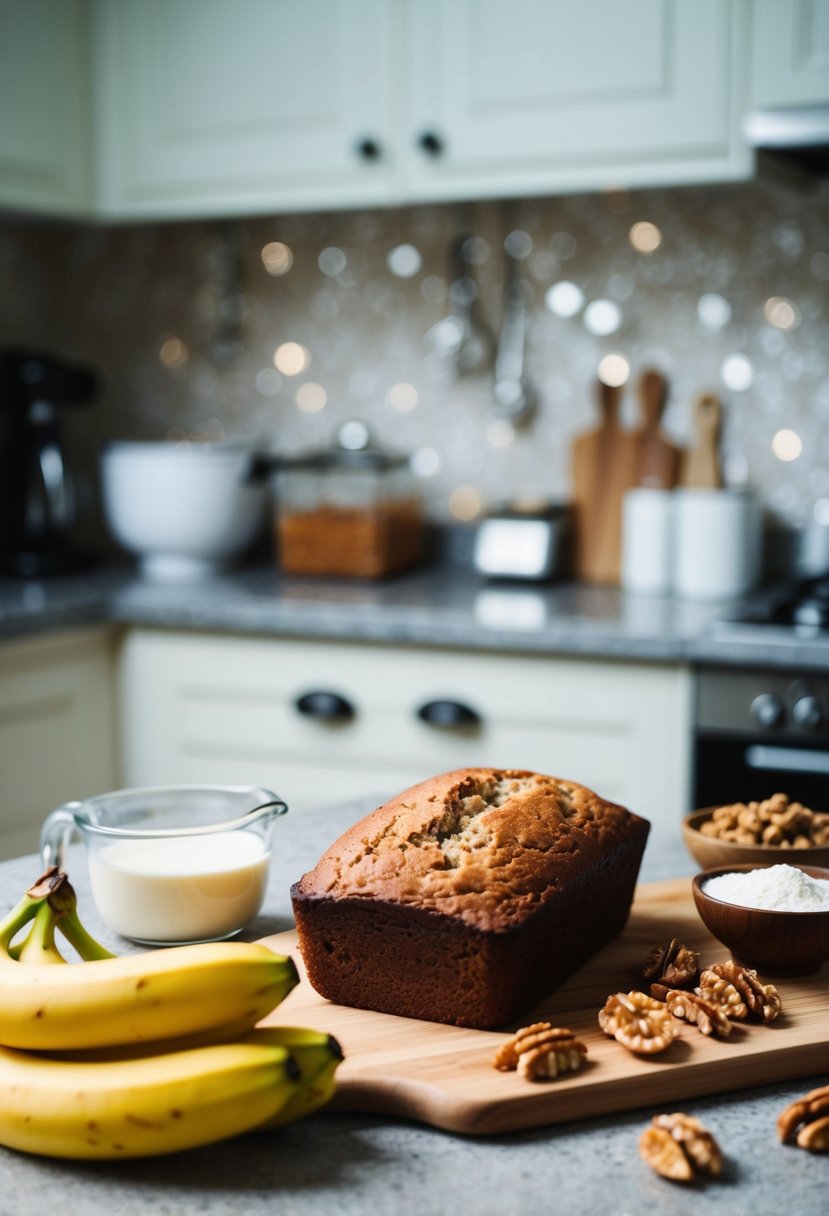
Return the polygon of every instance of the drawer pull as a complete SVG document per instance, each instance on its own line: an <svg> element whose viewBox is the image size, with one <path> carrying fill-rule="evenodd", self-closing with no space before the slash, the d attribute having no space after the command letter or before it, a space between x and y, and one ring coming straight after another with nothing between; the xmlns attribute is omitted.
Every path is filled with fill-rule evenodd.
<svg viewBox="0 0 829 1216"><path fill-rule="evenodd" d="M449 700L435 700L423 704L417 711L417 715L421 720L429 725L441 728L467 728L480 725L481 721L480 715L473 709L461 702Z"/></svg>
<svg viewBox="0 0 829 1216"><path fill-rule="evenodd" d="M342 721L351 718L355 715L354 706L344 697L338 693L325 690L314 690L303 694L296 698L294 705L298 712L305 716L328 722Z"/></svg>
<svg viewBox="0 0 829 1216"><path fill-rule="evenodd" d="M382 148L379 142L375 139L371 137L364 137L357 142L356 149L357 153L365 162L375 162L381 159L382 155Z"/></svg>
<svg viewBox="0 0 829 1216"><path fill-rule="evenodd" d="M445 149L444 141L435 131L427 130L421 133L417 138L416 142L421 151L427 156L431 158L436 158L441 156Z"/></svg>

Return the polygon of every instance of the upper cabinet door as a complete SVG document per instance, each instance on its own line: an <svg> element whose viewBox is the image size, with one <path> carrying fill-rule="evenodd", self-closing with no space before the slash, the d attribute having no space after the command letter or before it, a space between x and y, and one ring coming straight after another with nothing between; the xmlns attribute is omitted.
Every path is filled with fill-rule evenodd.
<svg viewBox="0 0 829 1216"><path fill-rule="evenodd" d="M746 177L751 161L738 131L746 91L748 12L742 0L577 0L420 0L409 6L412 103L407 147L409 192L416 197L508 194Z"/></svg>
<svg viewBox="0 0 829 1216"><path fill-rule="evenodd" d="M89 131L88 29L86 0L0 0L0 206L34 212L52 212L64 215L80 215L91 206L92 186Z"/></svg>
<svg viewBox="0 0 829 1216"><path fill-rule="evenodd" d="M752 99L755 106L766 108L823 104L829 102L829 0L756 0L755 48Z"/></svg>
<svg viewBox="0 0 829 1216"><path fill-rule="evenodd" d="M389 0L173 0L96 0L97 107L100 209L109 216L241 214L262 211L385 201L394 160L389 130Z"/></svg>

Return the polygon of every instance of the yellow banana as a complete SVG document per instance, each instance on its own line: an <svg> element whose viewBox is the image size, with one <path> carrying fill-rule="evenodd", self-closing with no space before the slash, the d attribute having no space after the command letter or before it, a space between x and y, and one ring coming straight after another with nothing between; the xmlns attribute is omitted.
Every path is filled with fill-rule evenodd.
<svg viewBox="0 0 829 1216"><path fill-rule="evenodd" d="M60 967L27 967L9 955L10 943L44 903L32 895L36 885L0 925L0 1044L35 1050L62 1050L150 1042L219 1030L250 1028L281 1001L299 980L294 962L257 944L222 942L178 947L115 958L102 949L104 957ZM58 927L73 919L74 893L69 890L73 908L58 915Z"/></svg>
<svg viewBox="0 0 829 1216"><path fill-rule="evenodd" d="M249 1030L254 1013L250 1004L225 1023L213 1020L183 1037L148 1040L144 1024L125 1045L113 1045L99 1022L107 1016L107 1003L125 983L124 967L118 967L117 984L90 986L89 975L98 976L107 968L185 954L191 966L198 947L117 960L88 934L78 918L74 890L60 871L49 871L0 924L0 1028L28 1037L24 977L64 975L83 978L82 988L37 985L36 995L59 999L57 1007L41 1001L41 1023L48 1016L45 1036L41 1027L36 1034L38 1054L0 1046L0 1143L22 1151L68 1158L119 1158L168 1153L213 1142L245 1131L271 1129L308 1115L331 1099L342 1052L334 1036L308 1028L280 1027ZM67 963L54 944L57 927L87 962L54 968L42 964ZM161 976L170 991L161 1015L168 1032L175 999L173 977L150 967L154 990ZM68 1033L67 1005L79 1010L84 1005L94 1031ZM269 960L287 964L286 992L297 981L292 962L264 951ZM112 1013L126 1028L127 1015L117 999ZM60 1050L42 1051L45 1042L58 1038ZM127 982L125 1000L134 1002L136 987ZM22 945L11 942L32 921ZM88 1043L91 1035L98 1046L75 1046L81 1036ZM138 986L148 977L130 977Z"/></svg>
<svg viewBox="0 0 829 1216"><path fill-rule="evenodd" d="M249 1131L274 1118L297 1090L298 1068L287 1048L260 1042L246 1042L203 1047L153 1056L103 1062L77 1062L0 1047L0 1144L20 1151L64 1158L122 1158L166 1154L210 1143Z"/></svg>
<svg viewBox="0 0 829 1216"><path fill-rule="evenodd" d="M274 1046L282 1045L288 1049L299 1067L300 1079L294 1093L283 1107L263 1124L260 1130L269 1130L300 1119L320 1109L330 1101L336 1089L335 1074L343 1058L342 1048L333 1035L307 1028L270 1026L255 1029L244 1041L266 1042Z"/></svg>
<svg viewBox="0 0 829 1216"><path fill-rule="evenodd" d="M0 1042L8 1046L38 1050L83 1048L167 1039L245 1022L251 1027L282 1000L299 980L292 960L256 944L223 942L179 947L115 959L83 962L62 967L26 967L10 959L0 960Z"/></svg>

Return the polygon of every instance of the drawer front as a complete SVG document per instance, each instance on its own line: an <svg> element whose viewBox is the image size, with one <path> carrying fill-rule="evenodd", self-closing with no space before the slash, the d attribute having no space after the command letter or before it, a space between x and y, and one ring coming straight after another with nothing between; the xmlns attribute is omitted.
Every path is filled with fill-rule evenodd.
<svg viewBox="0 0 829 1216"><path fill-rule="evenodd" d="M336 773L343 793L396 789L440 771L474 764L536 769L584 782L609 798L627 802L647 815L631 777L638 772L657 774L653 752L677 747L672 737L680 708L677 670L603 662L343 644L199 637L141 632L127 639L122 665L129 782L143 784L179 770L191 781L210 771L220 781L222 772L247 773L246 781L266 780L297 808L320 802L312 775ZM352 706L352 716L330 721L301 713L296 703L313 691L337 694ZM417 711L437 701L459 703L475 713L476 724L447 728L424 722ZM646 799L657 810L665 801L664 789ZM142 711L149 697L153 700L153 717ZM289 773L295 773L297 789L288 788Z"/></svg>

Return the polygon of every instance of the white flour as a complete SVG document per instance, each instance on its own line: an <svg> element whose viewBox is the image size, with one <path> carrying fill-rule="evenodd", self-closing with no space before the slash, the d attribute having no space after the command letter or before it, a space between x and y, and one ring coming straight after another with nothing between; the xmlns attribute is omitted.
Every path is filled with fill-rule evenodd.
<svg viewBox="0 0 829 1216"><path fill-rule="evenodd" d="M794 867L786 864L779 864L745 872L732 872L716 876L706 881L702 886L705 893L722 901L742 906L772 910L800 912L829 910L829 880L814 878Z"/></svg>

